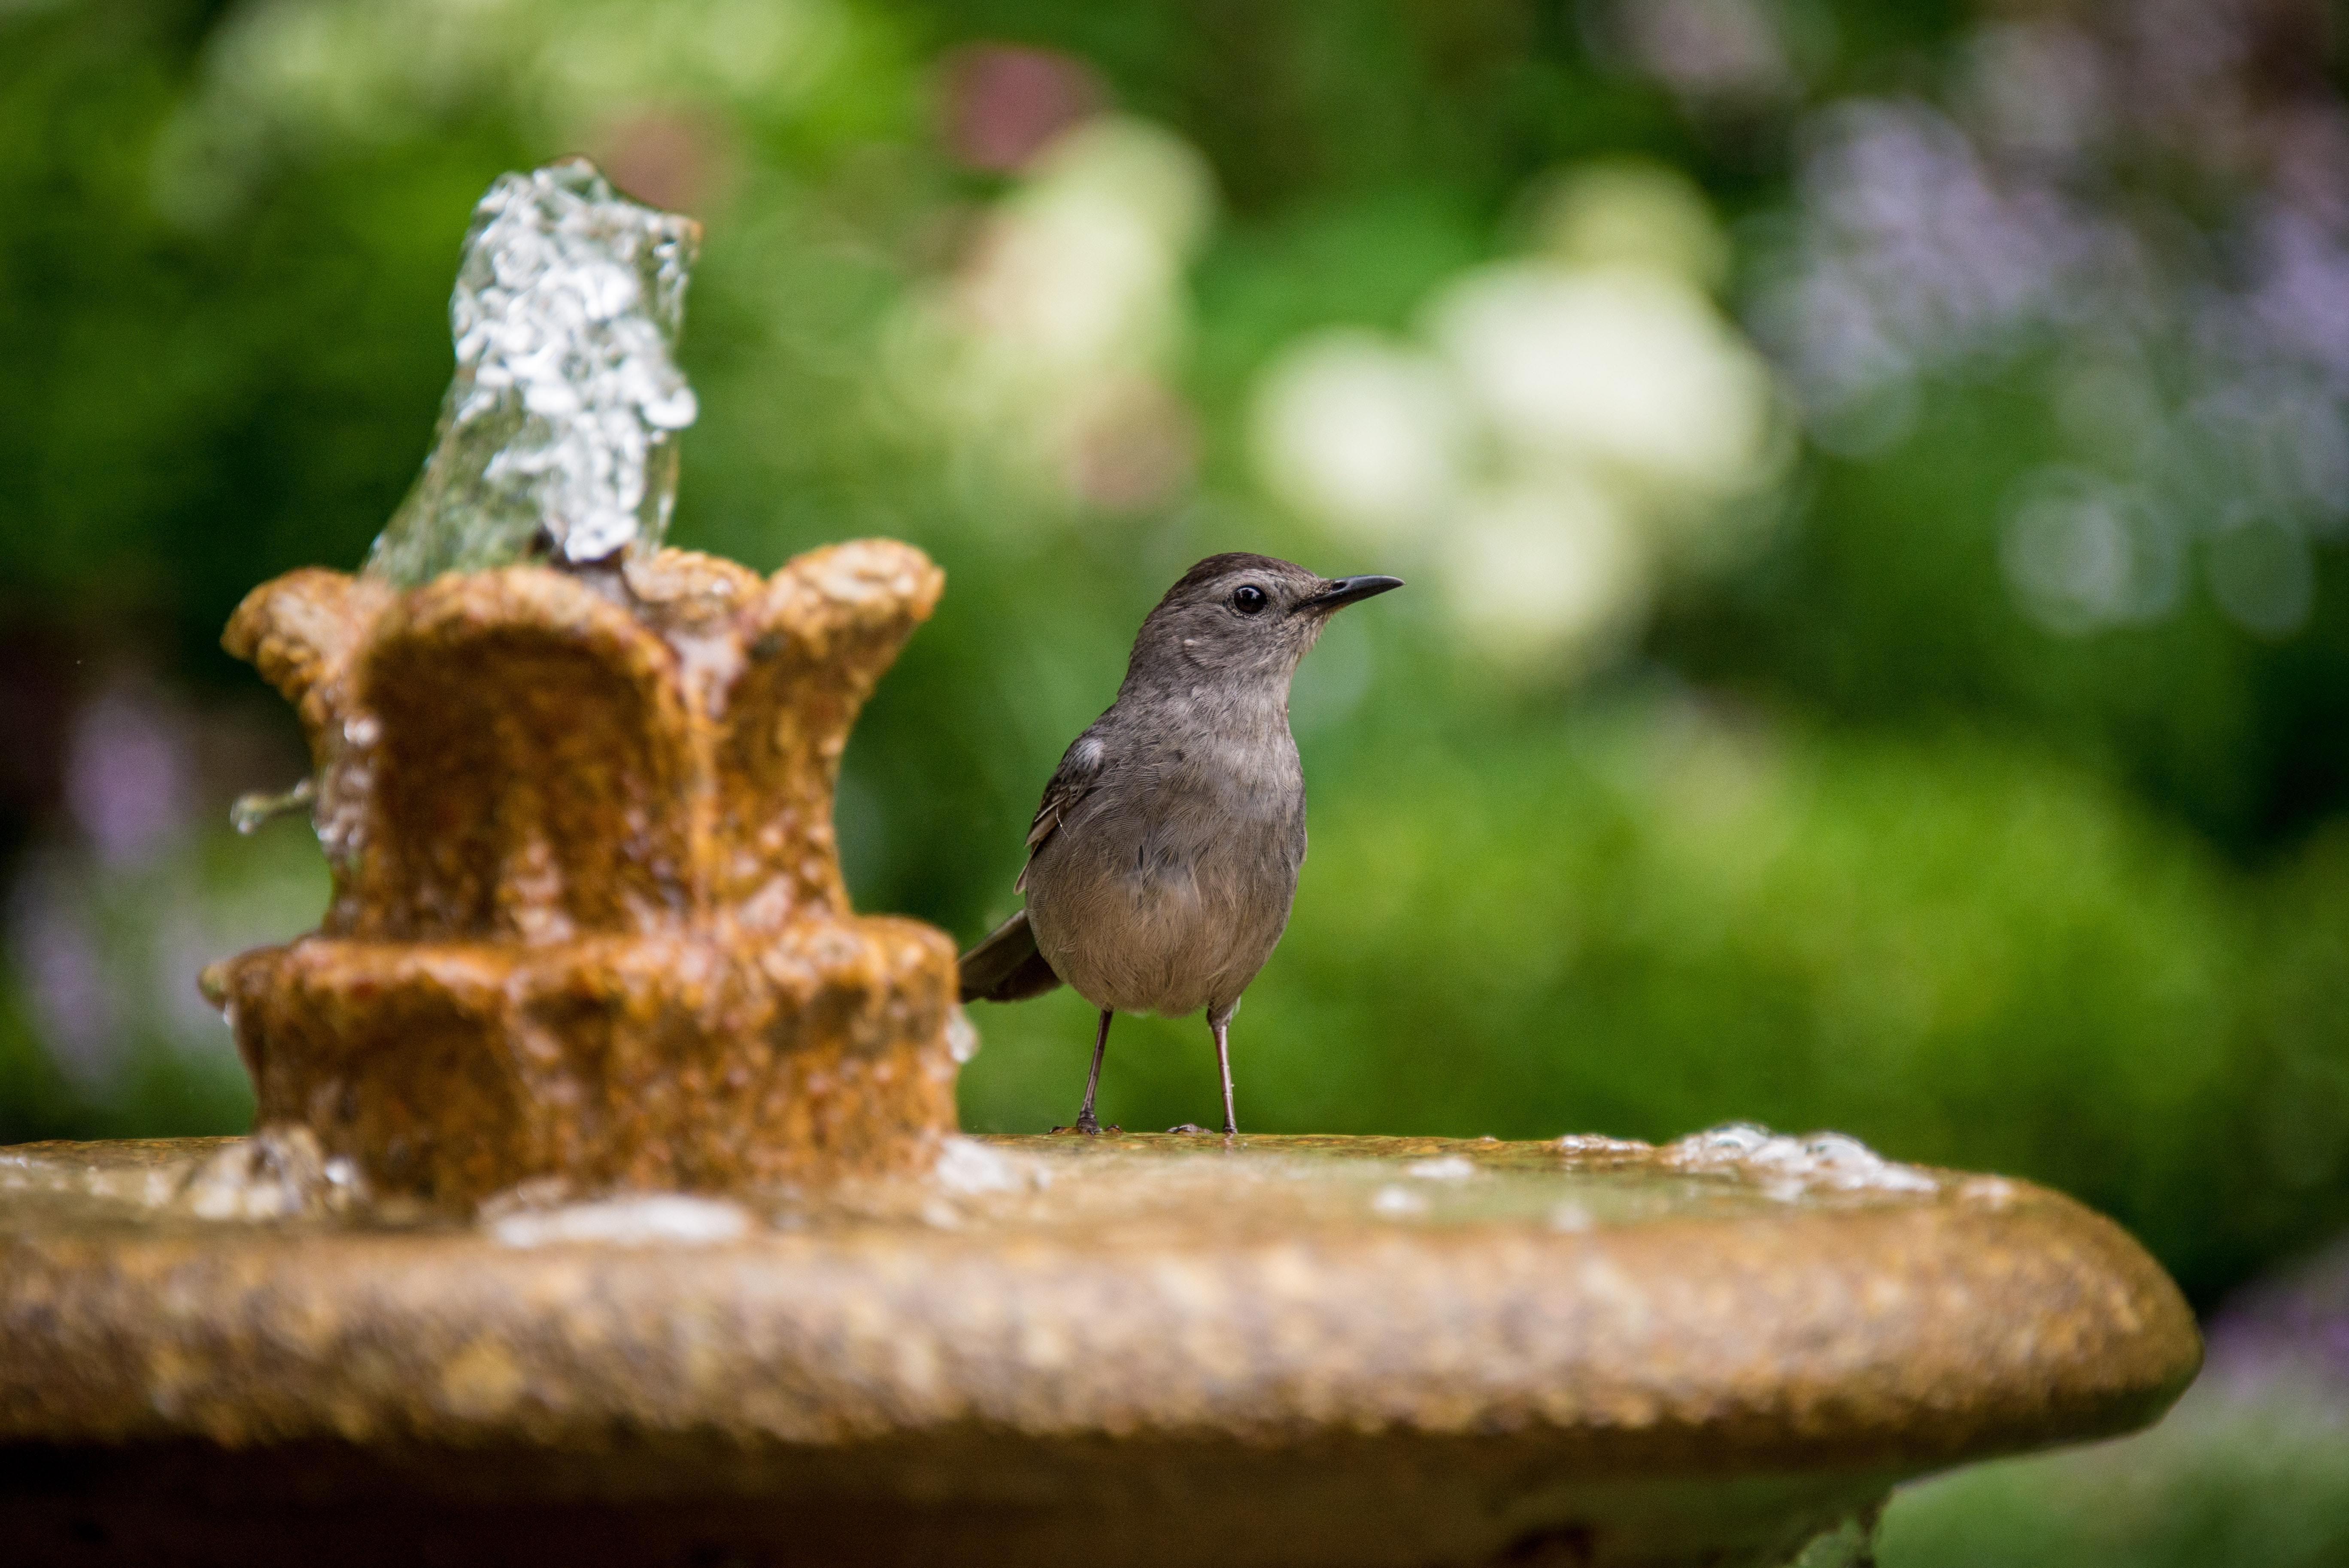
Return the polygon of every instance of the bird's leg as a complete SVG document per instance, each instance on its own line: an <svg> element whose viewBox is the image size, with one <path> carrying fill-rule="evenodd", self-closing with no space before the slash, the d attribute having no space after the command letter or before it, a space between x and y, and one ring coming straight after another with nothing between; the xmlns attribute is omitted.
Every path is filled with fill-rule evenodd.
<svg viewBox="0 0 2349 1568"><path fill-rule="evenodd" d="M1105 1051L1106 1040L1113 1016L1113 1009L1102 1008L1083 1101L1074 1127L1078 1132L1095 1136L1102 1131L1095 1111L1095 1098Z"/></svg>
<svg viewBox="0 0 2349 1568"><path fill-rule="evenodd" d="M1229 1062L1227 1038L1229 1017L1210 1020L1220 1074L1224 1106L1223 1133L1228 1137L1237 1133L1234 1102L1234 1086Z"/></svg>

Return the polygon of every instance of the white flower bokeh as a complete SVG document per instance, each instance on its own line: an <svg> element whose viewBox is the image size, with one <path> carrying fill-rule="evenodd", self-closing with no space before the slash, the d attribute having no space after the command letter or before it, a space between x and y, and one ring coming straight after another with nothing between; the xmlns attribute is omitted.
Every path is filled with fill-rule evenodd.
<svg viewBox="0 0 2349 1568"><path fill-rule="evenodd" d="M1750 484L1764 452L1770 397L1767 370L1700 290L1671 274L1614 267L1584 269L1531 261L1482 269L1449 288L1432 312L1432 335L1464 380L1495 433L1528 457L1607 471L1619 484L1676 495L1721 495Z"/></svg>
<svg viewBox="0 0 2349 1568"><path fill-rule="evenodd" d="M1266 483L1282 501L1351 539L1376 544L1405 542L1438 521L1455 498L1464 463L1467 410L1446 365L1428 351L1364 330L1340 329L1316 335L1291 347L1269 370L1260 389L1253 435L1256 461Z"/></svg>
<svg viewBox="0 0 2349 1568"><path fill-rule="evenodd" d="M1278 355L1257 381L1250 436L1259 480L1278 500L1339 536L1392 547L1436 570L1455 623L1473 645L1516 666L1568 673L1591 667L1639 633L1661 574L1675 563L1708 559L1701 541L1781 474L1788 448L1770 370L1708 294L1725 261L1725 242L1702 195L1681 176L1659 168L1610 162L1540 181L1534 216L1535 253L1472 268L1438 287L1411 340L1343 327L1304 335Z"/></svg>
<svg viewBox="0 0 2349 1568"><path fill-rule="evenodd" d="M1191 478L1192 418L1170 380L1189 333L1186 267L1206 236L1216 207L1212 177L1199 154L1174 133L1143 119L1104 115L1079 123L1040 152L1013 190L981 217L975 239L951 273L909 299L895 325L892 377L902 401L947 433L1011 470L1073 500L1120 510L1148 506L1176 494Z"/></svg>
<svg viewBox="0 0 2349 1568"><path fill-rule="evenodd" d="M1613 497L1567 474L1464 498L1446 542L1445 599L1459 624L1488 652L1516 659L1538 659L1562 649L1601 649L1636 630L1648 610L1649 556L1636 526Z"/></svg>

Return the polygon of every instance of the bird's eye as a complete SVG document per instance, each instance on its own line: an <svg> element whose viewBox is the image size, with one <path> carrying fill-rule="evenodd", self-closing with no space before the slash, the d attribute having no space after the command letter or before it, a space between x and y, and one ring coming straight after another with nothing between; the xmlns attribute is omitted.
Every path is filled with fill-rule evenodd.
<svg viewBox="0 0 2349 1568"><path fill-rule="evenodd" d="M1233 605L1241 614L1250 615L1259 614L1268 603L1268 597L1261 588L1252 584L1244 584L1235 591L1232 599Z"/></svg>

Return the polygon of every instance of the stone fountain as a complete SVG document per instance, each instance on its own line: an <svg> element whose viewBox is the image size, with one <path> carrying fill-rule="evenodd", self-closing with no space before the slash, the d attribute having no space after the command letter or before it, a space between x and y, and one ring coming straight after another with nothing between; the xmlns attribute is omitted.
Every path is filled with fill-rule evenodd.
<svg viewBox="0 0 2349 1568"><path fill-rule="evenodd" d="M977 1041L954 1003L954 949L941 932L850 910L831 839L831 790L859 704L941 592L937 570L908 546L867 541L802 555L771 576L659 545L692 396L671 362L694 231L620 200L584 164L502 179L479 210L452 305L459 369L426 471L359 575L300 571L254 591L226 635L300 711L317 769L305 790L336 882L320 931L208 970L259 1093L252 1137L0 1150L0 1510L14 1562L45 1563L1093 1563L1276 1564L1834 1564L1867 1562L1872 1514L1899 1480L1984 1456L2125 1431L2158 1418L2199 1364L2193 1318L2158 1266L2108 1221L2030 1184L1890 1163L1847 1139L1723 1128L1671 1144L1310 1138L963 1139L954 1131L953 1076Z"/></svg>

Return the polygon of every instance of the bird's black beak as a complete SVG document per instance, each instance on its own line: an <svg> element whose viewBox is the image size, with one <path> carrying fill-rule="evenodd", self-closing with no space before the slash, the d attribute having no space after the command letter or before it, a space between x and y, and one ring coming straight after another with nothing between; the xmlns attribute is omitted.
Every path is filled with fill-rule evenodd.
<svg viewBox="0 0 2349 1568"><path fill-rule="evenodd" d="M1325 613L1404 585L1402 580L1397 577L1378 575L1361 575L1334 580L1323 591L1299 603L1296 608Z"/></svg>

